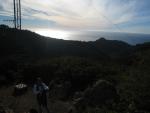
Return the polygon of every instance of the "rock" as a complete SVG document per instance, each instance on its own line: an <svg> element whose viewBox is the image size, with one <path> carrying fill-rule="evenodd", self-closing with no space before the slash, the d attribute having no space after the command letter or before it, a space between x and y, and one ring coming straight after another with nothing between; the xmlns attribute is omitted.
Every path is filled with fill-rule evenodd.
<svg viewBox="0 0 150 113"><path fill-rule="evenodd" d="M15 84L14 91L14 96L19 96L23 94L27 91L27 87L28 88L26 84L21 83L16 85Z"/></svg>
<svg viewBox="0 0 150 113"><path fill-rule="evenodd" d="M116 99L117 95L117 92L115 88L110 82L104 80L100 80L97 82L96 83L91 90L90 93L86 94L88 97L86 98L89 98L90 104L95 105L102 105L112 101Z"/></svg>
<svg viewBox="0 0 150 113"><path fill-rule="evenodd" d="M2 107L1 105L0 108L0 113L13 113L15 112L11 109Z"/></svg>
<svg viewBox="0 0 150 113"><path fill-rule="evenodd" d="M136 111L133 113L147 113L144 111Z"/></svg>
<svg viewBox="0 0 150 113"><path fill-rule="evenodd" d="M139 97L135 99L135 104L138 110L144 110L150 112L150 106L149 108L150 104L150 96L148 95L141 95L143 96L139 96Z"/></svg>
<svg viewBox="0 0 150 113"><path fill-rule="evenodd" d="M14 113L12 109L7 109L6 108L5 113Z"/></svg>
<svg viewBox="0 0 150 113"><path fill-rule="evenodd" d="M82 97L83 95L83 93L81 92L75 92L74 97L73 95L73 99L78 99Z"/></svg>
<svg viewBox="0 0 150 113"><path fill-rule="evenodd" d="M35 109L31 109L30 108L29 113L37 113L39 112Z"/></svg>
<svg viewBox="0 0 150 113"><path fill-rule="evenodd" d="M3 110L0 110L0 113L7 113Z"/></svg>
<svg viewBox="0 0 150 113"><path fill-rule="evenodd" d="M114 86L109 82L105 80L100 80L96 82L96 83L93 87L89 88L85 91L83 96L79 99L77 100L75 106L77 107L90 105L88 106L101 106L105 104L111 104L116 100L117 96L117 92L115 86Z"/></svg>
<svg viewBox="0 0 150 113"><path fill-rule="evenodd" d="M67 81L63 83L57 84L56 82L51 89L50 93L50 97L52 97L56 99L65 100L67 97L68 99L68 96L69 90L71 86L70 82L67 82Z"/></svg>

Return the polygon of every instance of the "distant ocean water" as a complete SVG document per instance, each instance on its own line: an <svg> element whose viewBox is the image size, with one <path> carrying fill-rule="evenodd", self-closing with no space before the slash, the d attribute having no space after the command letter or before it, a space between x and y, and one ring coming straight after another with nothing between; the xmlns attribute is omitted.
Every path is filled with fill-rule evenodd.
<svg viewBox="0 0 150 113"><path fill-rule="evenodd" d="M88 31L84 32L74 32L70 34L67 38L70 40L74 40L87 41L94 41L102 37L109 40L120 40L128 43L132 45L140 44L146 42L150 42L150 34L143 34L129 33L125 33L109 32L104 32L90 31L86 32Z"/></svg>

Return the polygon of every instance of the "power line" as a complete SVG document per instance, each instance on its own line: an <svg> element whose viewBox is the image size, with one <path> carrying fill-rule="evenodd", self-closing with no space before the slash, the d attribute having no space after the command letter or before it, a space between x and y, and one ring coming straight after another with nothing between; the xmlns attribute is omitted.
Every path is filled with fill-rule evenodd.
<svg viewBox="0 0 150 113"><path fill-rule="evenodd" d="M8 20L4 20L2 21L9 22L13 22L15 30L16 29L20 29L20 31L22 27L22 23L21 19L22 21L21 14L21 0L13 0L14 12L14 19L12 20L6 19Z"/></svg>

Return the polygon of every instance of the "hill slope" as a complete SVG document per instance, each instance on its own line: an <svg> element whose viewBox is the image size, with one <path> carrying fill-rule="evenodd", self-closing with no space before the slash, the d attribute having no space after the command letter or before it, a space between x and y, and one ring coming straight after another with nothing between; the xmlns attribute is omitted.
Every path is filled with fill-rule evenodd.
<svg viewBox="0 0 150 113"><path fill-rule="evenodd" d="M124 52L126 52L132 47L128 44L120 41L113 41L102 39L98 40L94 42L88 42L72 41L68 41L57 39L50 38L41 36L35 33L28 31L23 30L21 31L13 29L0 29L0 46L1 56L6 56L16 54L24 54L34 56L34 57L37 56L43 57L44 56L50 57L61 56L73 56L88 57L102 59L106 59L112 56L112 54L115 56L117 56Z"/></svg>

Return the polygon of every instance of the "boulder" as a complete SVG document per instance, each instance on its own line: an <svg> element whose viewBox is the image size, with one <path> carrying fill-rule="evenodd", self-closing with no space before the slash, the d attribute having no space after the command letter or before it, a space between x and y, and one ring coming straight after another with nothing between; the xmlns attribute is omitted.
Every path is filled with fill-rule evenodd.
<svg viewBox="0 0 150 113"><path fill-rule="evenodd" d="M15 112L11 109L1 106L0 107L0 113L13 113Z"/></svg>
<svg viewBox="0 0 150 113"><path fill-rule="evenodd" d="M14 96L19 96L25 94L28 88L26 84L21 83L14 86Z"/></svg>
<svg viewBox="0 0 150 113"><path fill-rule="evenodd" d="M137 96L139 97L135 99L135 104L138 110L143 111L145 111L150 112L150 106L149 108L150 104L150 96L148 95L144 95L140 96Z"/></svg>
<svg viewBox="0 0 150 113"><path fill-rule="evenodd" d="M89 88L86 90L85 90L84 94L80 99L76 100L74 101L76 101L76 105L77 107L82 106L88 106L86 105L93 106L101 106L105 104L110 105L118 98L119 98L117 94L117 91L114 85L109 82L105 80L100 80L96 82L93 86L94 87Z"/></svg>
<svg viewBox="0 0 150 113"><path fill-rule="evenodd" d="M67 98L68 98L69 91L71 86L71 83L67 81L63 82L65 83L61 83L57 84L59 83L54 83L52 88L51 89L50 93L50 97L53 97L53 99L57 99L64 100Z"/></svg>
<svg viewBox="0 0 150 113"><path fill-rule="evenodd" d="M117 92L115 86L113 85L109 82L105 80L100 80L96 82L96 83L89 92L90 93L85 94L89 100L90 104L95 106L97 105L101 105L109 103L113 101L114 100L116 100L117 96Z"/></svg>

